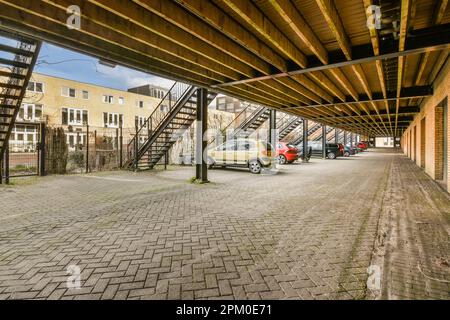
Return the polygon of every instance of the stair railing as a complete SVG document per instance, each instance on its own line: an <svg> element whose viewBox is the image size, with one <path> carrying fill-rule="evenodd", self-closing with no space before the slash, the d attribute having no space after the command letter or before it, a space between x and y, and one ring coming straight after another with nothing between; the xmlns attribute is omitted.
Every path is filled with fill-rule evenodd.
<svg viewBox="0 0 450 320"><path fill-rule="evenodd" d="M147 119L143 123L139 128L137 122L136 125L137 129L133 138L129 142L127 146L128 158L132 159L136 153L135 149L139 149L143 143L141 140L141 136L144 140L150 138L152 132L156 130L159 125L172 110L176 105L178 101L183 95L191 86L187 84L179 82L175 82L161 100Z"/></svg>

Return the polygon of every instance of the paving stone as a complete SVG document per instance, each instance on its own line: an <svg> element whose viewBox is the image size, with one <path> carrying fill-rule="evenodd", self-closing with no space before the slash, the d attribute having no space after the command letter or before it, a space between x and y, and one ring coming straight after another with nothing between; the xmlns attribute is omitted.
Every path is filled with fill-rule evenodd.
<svg viewBox="0 0 450 320"><path fill-rule="evenodd" d="M386 246L391 255L390 273L383 273L383 297L449 299L450 285L431 280L417 270L419 261L425 275L449 280L449 270L444 265L450 251L448 232L449 196L441 190L418 168L403 156L374 150L354 157L333 161L313 159L311 163L281 167L282 174L267 176L252 175L242 170L210 170L210 179L216 183L199 186L187 182L192 175L192 168L186 167L172 170L139 173L119 172L92 174L96 180L83 175L44 177L31 184L0 187L0 202L3 209L0 214L0 299L83 299L362 299L367 298L367 267L371 266L374 246L386 219L400 237ZM66 289L67 267L72 264L80 267L82 289L75 291ZM330 207L328 199L335 199L334 205ZM380 261L384 269L387 261Z"/></svg>

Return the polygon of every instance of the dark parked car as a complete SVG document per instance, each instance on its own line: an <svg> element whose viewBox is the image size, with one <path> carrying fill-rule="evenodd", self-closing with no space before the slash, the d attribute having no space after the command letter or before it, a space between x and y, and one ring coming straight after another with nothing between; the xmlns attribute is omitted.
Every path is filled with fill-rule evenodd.
<svg viewBox="0 0 450 320"><path fill-rule="evenodd" d="M337 157L343 156L344 154L344 147L342 144L328 143L326 145L326 157L330 159L334 159ZM310 141L308 143L311 153L312 156L322 156L322 142L318 141ZM302 157L302 154L303 144L297 145L297 149L299 149L299 157Z"/></svg>

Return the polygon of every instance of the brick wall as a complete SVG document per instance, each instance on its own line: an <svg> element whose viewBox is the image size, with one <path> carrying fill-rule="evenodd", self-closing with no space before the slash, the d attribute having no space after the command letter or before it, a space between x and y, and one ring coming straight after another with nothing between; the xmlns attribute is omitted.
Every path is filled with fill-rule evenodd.
<svg viewBox="0 0 450 320"><path fill-rule="evenodd" d="M447 119L443 119L443 109L438 106L448 97L450 97L450 58L446 63L433 84L434 92L432 96L425 98L420 107L421 110L409 127L404 133L402 137L402 149L404 154L414 161L417 165L422 167L429 176L436 180L442 179L443 175L442 169L443 167L442 161L444 148L443 142L443 125L445 120L449 129L450 126L450 120L448 116L449 112L447 112ZM450 150L450 130L447 128L447 150ZM450 181L447 181L447 190L450 191ZM447 164L447 172L450 168L450 164ZM416 133L414 136L414 128L416 128ZM415 152L413 145L417 146ZM446 157L448 162L450 157ZM449 171L446 176L450 176Z"/></svg>
<svg viewBox="0 0 450 320"><path fill-rule="evenodd" d="M435 157L435 180L443 180L443 163L442 161L444 149L443 143L444 139L444 118L443 120L444 114L444 110L440 105L435 108L435 142L436 142L434 159Z"/></svg>
<svg viewBox="0 0 450 320"><path fill-rule="evenodd" d="M425 140L426 134L426 118L422 118L420 124L420 166L425 169L426 150L426 138Z"/></svg>

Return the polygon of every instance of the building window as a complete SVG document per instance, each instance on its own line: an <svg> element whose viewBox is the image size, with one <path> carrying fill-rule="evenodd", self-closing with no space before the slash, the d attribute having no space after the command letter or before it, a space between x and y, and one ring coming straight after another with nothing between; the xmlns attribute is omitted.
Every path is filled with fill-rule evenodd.
<svg viewBox="0 0 450 320"><path fill-rule="evenodd" d="M89 98L89 91L85 90L84 91L83 89L82 94L84 100L88 100Z"/></svg>
<svg viewBox="0 0 450 320"><path fill-rule="evenodd" d="M36 144L38 141L38 129L34 126L18 125L14 125L11 135L11 138L9 142L10 149L14 152L36 152Z"/></svg>
<svg viewBox="0 0 450 320"><path fill-rule="evenodd" d="M43 110L43 106L40 104L22 104L17 117L19 120L32 121L38 121L41 119Z"/></svg>
<svg viewBox="0 0 450 320"><path fill-rule="evenodd" d="M28 91L39 93L43 93L44 91L44 84L41 82L31 82L31 81L28 83L27 90Z"/></svg>
<svg viewBox="0 0 450 320"><path fill-rule="evenodd" d="M67 133L66 134L67 143L72 152L77 146L85 146L87 141L87 138L86 133L76 132L69 132Z"/></svg>
<svg viewBox="0 0 450 320"><path fill-rule="evenodd" d="M67 87L62 87L61 91L61 95L64 97L68 97L75 98L76 96L76 89Z"/></svg>
<svg viewBox="0 0 450 320"><path fill-rule="evenodd" d="M136 102L136 106L140 108L144 108L144 101L140 100L137 100Z"/></svg>
<svg viewBox="0 0 450 320"><path fill-rule="evenodd" d="M139 127L137 128L142 128L142 127L146 128L146 119L147 121L146 117L140 116L135 116L135 125ZM145 123L145 127L144 125Z"/></svg>
<svg viewBox="0 0 450 320"><path fill-rule="evenodd" d="M160 111L165 113L169 111L169 107L166 105L162 105L161 103L160 107Z"/></svg>
<svg viewBox="0 0 450 320"><path fill-rule="evenodd" d="M71 108L62 108L62 124L65 125L83 125L88 124L88 112L87 110Z"/></svg>
<svg viewBox="0 0 450 320"><path fill-rule="evenodd" d="M104 112L103 115L103 119L104 127L111 128L118 128L119 126L123 124L123 114L114 113Z"/></svg>
<svg viewBox="0 0 450 320"><path fill-rule="evenodd" d="M112 104L114 103L114 97L111 95L103 95L103 103L107 103Z"/></svg>
<svg viewBox="0 0 450 320"><path fill-rule="evenodd" d="M125 103L125 101L123 97L119 97L118 99L118 103L121 105L124 105Z"/></svg>

